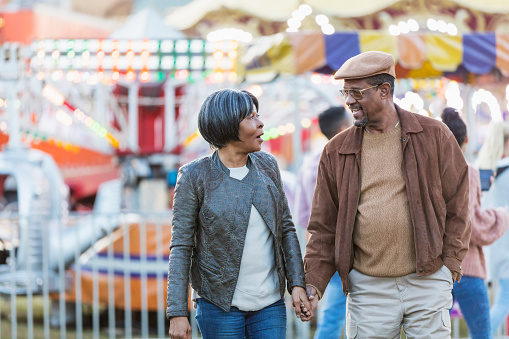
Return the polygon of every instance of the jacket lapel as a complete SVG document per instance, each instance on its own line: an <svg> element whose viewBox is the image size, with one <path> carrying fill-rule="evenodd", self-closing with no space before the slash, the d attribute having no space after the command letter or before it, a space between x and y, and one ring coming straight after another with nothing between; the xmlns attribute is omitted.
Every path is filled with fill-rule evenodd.
<svg viewBox="0 0 509 339"><path fill-rule="evenodd" d="M249 178L249 183L253 185L253 194L252 196L253 204L258 211L273 234L276 235L276 229L278 206L279 203L278 198L277 189L273 182L257 169L256 163L255 162L250 170L251 174Z"/></svg>

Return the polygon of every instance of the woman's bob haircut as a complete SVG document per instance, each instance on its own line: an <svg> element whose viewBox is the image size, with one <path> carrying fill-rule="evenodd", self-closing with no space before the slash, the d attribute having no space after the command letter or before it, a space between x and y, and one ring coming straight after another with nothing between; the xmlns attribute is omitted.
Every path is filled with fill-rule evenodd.
<svg viewBox="0 0 509 339"><path fill-rule="evenodd" d="M198 118L198 128L200 133L209 144L212 149L220 149L228 143L232 141L241 141L239 138L239 126L243 119L252 113L254 107L258 113L258 100L254 95L247 91L243 90L241 91L233 89L222 89L211 94L206 98L201 107Z"/></svg>

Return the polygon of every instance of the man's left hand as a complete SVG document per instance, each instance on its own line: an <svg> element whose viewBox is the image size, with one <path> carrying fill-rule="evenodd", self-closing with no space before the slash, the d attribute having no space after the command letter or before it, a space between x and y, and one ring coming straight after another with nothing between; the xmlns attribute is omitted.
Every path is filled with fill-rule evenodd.
<svg viewBox="0 0 509 339"><path fill-rule="evenodd" d="M454 271L451 271L453 281L453 285L456 280L458 276L458 273Z"/></svg>

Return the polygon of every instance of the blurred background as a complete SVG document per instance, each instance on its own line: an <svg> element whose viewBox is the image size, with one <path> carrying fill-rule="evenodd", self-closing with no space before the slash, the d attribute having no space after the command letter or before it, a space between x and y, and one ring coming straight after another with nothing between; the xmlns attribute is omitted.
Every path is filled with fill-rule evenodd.
<svg viewBox="0 0 509 339"><path fill-rule="evenodd" d="M330 76L349 58L364 51L379 50L391 53L397 61L395 103L417 114L438 118L446 105L457 108L468 126L469 141L466 158L473 163L489 131L490 123L507 121L509 110L509 2L505 0L370 0L287 0L0 0L0 263L0 338L94 338L167 337L167 323L164 316L173 191L178 167L211 151L197 131L197 115L202 102L212 92L225 87L249 90L258 97L265 131L263 149L275 155L283 172L288 198L292 202L296 187L296 179L304 157L325 144L326 140L318 128L317 115L331 105L345 105L338 93L343 84ZM289 315L288 338L311 338L316 324L295 324ZM460 310L453 309L453 338L469 337ZM296 225L304 245L306 225ZM193 335L200 337L196 326Z"/></svg>

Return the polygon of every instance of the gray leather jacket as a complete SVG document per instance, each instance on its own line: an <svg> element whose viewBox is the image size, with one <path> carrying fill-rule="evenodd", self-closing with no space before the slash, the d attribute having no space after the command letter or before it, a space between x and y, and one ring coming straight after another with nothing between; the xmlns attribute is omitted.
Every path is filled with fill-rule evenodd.
<svg viewBox="0 0 509 339"><path fill-rule="evenodd" d="M305 287L303 264L300 250L277 163L274 157L264 152L257 152L249 154L247 165L249 172L242 181L229 177L229 171L221 162L215 151L213 154L196 160L180 168L174 198L167 294L167 317L188 316L189 279L197 293L222 309L229 312L239 273L246 234L252 205L256 208L273 234L275 245L275 261L277 268L281 298L284 298L286 277L289 292L295 286Z"/></svg>

